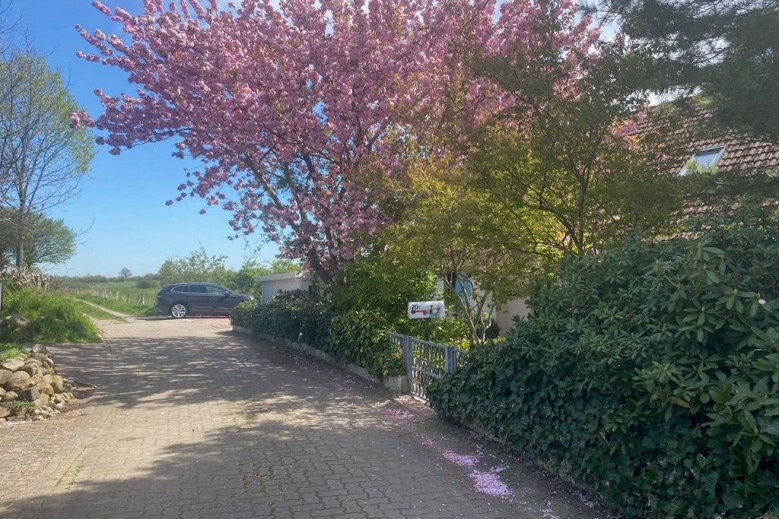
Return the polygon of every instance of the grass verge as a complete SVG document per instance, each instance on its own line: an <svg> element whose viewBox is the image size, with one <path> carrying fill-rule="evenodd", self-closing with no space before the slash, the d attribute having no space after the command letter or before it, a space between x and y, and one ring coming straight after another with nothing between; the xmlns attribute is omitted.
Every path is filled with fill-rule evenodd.
<svg viewBox="0 0 779 519"><path fill-rule="evenodd" d="M78 300L88 302L125 314L133 316L148 316L155 315L154 308L152 305L141 306L121 300L109 299L87 294L73 294L73 297Z"/></svg>
<svg viewBox="0 0 779 519"><path fill-rule="evenodd" d="M95 319L102 320L113 320L126 321L126 319L108 312L102 308L97 307L80 300L73 299L73 302L81 312Z"/></svg>
<svg viewBox="0 0 779 519"><path fill-rule="evenodd" d="M7 360L19 356L27 357L27 353L25 349L16 344L6 343L0 343L0 362L3 362Z"/></svg>
<svg viewBox="0 0 779 519"><path fill-rule="evenodd" d="M71 299L59 294L27 288L19 291L8 291L3 311L5 315L16 314L22 316L28 321L27 325L6 326L0 329L0 342L22 344L31 342L48 343L75 343L100 342L100 337L96 326Z"/></svg>

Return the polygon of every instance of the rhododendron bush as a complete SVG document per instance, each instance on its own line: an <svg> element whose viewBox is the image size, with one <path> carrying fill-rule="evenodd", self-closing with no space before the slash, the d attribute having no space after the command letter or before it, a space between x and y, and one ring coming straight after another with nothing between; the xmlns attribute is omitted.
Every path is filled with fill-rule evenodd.
<svg viewBox="0 0 779 519"><path fill-rule="evenodd" d="M112 35L77 27L95 53L79 53L84 59L124 70L137 91L116 97L96 90L105 111L97 119L83 113L73 114L73 125L87 124L103 132L97 142L110 146L113 154L143 143L172 140L178 156L202 160L202 167L179 186L179 197L202 196L210 206L220 206L234 214L231 223L236 231L248 233L258 230L280 245L283 257L299 258L324 281L340 283L343 264L360 252L362 240L378 232L390 218L384 202L402 195L389 190L402 188L408 158L413 154L433 155L445 152L429 138L444 128L450 134L481 121L510 101L488 82L471 78L468 60L477 55L532 51L542 41L568 57L569 68L560 79L560 95L570 95L577 65L597 37L585 21L576 21L569 1L505 1L496 20L494 1L363 0L282 0L277 8L268 1L248 0L222 11L216 1L182 0L165 5L161 0L143 0L143 12L137 15L94 2L95 7L121 26L124 34Z"/></svg>
<svg viewBox="0 0 779 519"><path fill-rule="evenodd" d="M636 236L618 246L566 260L555 281L540 288L531 299L529 319L517 322L505 343L471 350L456 373L433 383L426 391L433 408L444 416L466 423L539 461L587 489L628 518L665 517L776 518L779 493L779 222L772 211L747 205L733 215L704 217L684 222L684 238L657 240Z"/></svg>

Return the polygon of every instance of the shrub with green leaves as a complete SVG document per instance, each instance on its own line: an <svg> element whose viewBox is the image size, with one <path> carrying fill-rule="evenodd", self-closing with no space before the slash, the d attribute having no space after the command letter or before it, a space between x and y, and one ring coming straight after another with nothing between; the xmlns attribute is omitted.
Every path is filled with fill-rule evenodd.
<svg viewBox="0 0 779 519"><path fill-rule="evenodd" d="M441 414L476 427L504 441L593 492L630 517L758 517L779 509L779 223L759 210L745 210L733 217L708 220L686 230L683 238L660 242L632 239L621 246L566 262L552 285L539 289L531 301L532 314L527 321L518 322L506 343L473 350L461 371L427 390L433 407Z"/></svg>
<svg viewBox="0 0 779 519"><path fill-rule="evenodd" d="M6 327L0 328L0 342L17 343L33 342L50 343L56 343L67 342L72 343L95 342L100 341L100 337L96 328L92 321L82 313L74 302L56 293L42 291L32 288L27 288L16 291L9 291L6 295L3 311L4 315L17 314L22 316L30 322L29 327Z"/></svg>
<svg viewBox="0 0 779 519"><path fill-rule="evenodd" d="M364 367L372 374L378 377L405 373L401 349L390 341L386 333L389 327L387 321L378 313L366 310L356 310L337 315L330 321L328 341L325 350L332 354L338 359Z"/></svg>
<svg viewBox="0 0 779 519"><path fill-rule="evenodd" d="M149 279L142 279L136 282L136 287L140 289L145 289L156 288L161 284L157 280Z"/></svg>
<svg viewBox="0 0 779 519"><path fill-rule="evenodd" d="M14 400L11 404L15 414L20 415L33 414L36 407L34 402L19 400Z"/></svg>
<svg viewBox="0 0 779 519"><path fill-rule="evenodd" d="M306 343L310 346L327 352L340 360L364 367L375 376L395 375L403 372L402 353L398 347L391 343L385 333L389 328L387 321L377 312L364 310L343 312L335 315L331 306L316 296L300 291L283 292L266 304L260 304L256 301L248 301L240 304L234 309L232 323L256 333L262 333Z"/></svg>
<svg viewBox="0 0 779 519"><path fill-rule="evenodd" d="M260 304L257 300L241 303L235 308L232 318L233 324L244 327L256 333L262 333L297 341L300 340L314 347L320 348L326 343L330 308L319 296L301 290L281 292L266 304Z"/></svg>
<svg viewBox="0 0 779 519"><path fill-rule="evenodd" d="M376 246L371 253L346 265L344 274L347 284L333 288L333 304L339 313L355 310L370 310L381 314L395 328L402 327L412 323L407 317L407 306L409 301L422 301L436 298L436 279L432 272L414 268L397 261L393 255L384 253L381 246ZM405 329L398 333L406 333Z"/></svg>

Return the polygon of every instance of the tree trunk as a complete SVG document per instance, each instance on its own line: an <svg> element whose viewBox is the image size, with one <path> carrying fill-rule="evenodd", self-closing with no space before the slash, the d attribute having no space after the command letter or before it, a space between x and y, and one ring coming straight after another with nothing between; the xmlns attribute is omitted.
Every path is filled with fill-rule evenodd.
<svg viewBox="0 0 779 519"><path fill-rule="evenodd" d="M19 270L25 270L24 257L24 245L22 239L17 243L16 252L16 268Z"/></svg>

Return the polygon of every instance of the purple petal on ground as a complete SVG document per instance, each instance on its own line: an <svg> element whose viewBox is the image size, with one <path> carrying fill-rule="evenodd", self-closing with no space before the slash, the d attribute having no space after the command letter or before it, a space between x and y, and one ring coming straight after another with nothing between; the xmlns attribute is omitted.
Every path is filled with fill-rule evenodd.
<svg viewBox="0 0 779 519"><path fill-rule="evenodd" d="M461 455L454 452L450 450L446 450L441 453L445 459L460 466L474 466L477 462L480 457L479 455Z"/></svg>
<svg viewBox="0 0 779 519"><path fill-rule="evenodd" d="M414 433L414 436L418 442L424 446L429 447L434 447L434 443L433 439L423 434L418 433Z"/></svg>
<svg viewBox="0 0 779 519"><path fill-rule="evenodd" d="M545 507L542 511L543 516L543 519L562 519L554 513L551 506L551 500L547 499L545 503Z"/></svg>
<svg viewBox="0 0 779 519"><path fill-rule="evenodd" d="M499 476L493 472L473 471L470 475L471 479L474 481L477 491L500 498L507 499L513 497L513 491L503 482L501 480Z"/></svg>
<svg viewBox="0 0 779 519"><path fill-rule="evenodd" d="M596 504L593 500L592 500L583 492L579 492L575 495L577 495L584 505L588 507L589 508L595 508Z"/></svg>
<svg viewBox="0 0 779 519"><path fill-rule="evenodd" d="M382 414L385 418L404 423L409 423L413 418L413 414L406 411L395 409L383 409Z"/></svg>

